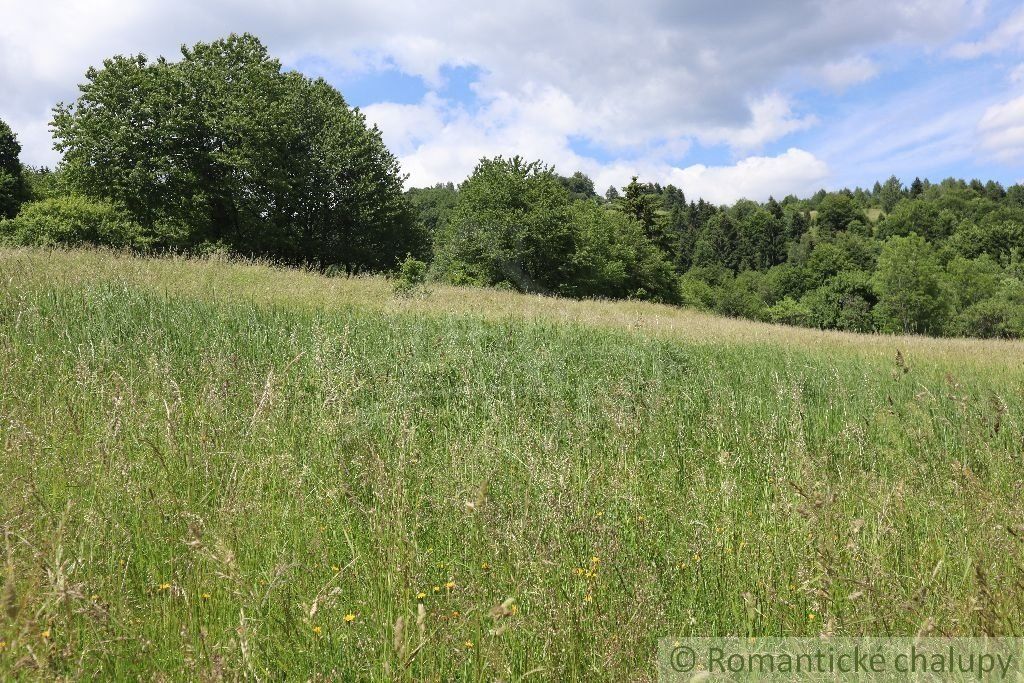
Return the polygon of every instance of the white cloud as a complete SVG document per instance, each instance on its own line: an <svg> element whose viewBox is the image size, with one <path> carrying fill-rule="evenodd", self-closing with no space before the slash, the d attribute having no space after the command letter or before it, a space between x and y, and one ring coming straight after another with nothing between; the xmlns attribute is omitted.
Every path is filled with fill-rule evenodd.
<svg viewBox="0 0 1024 683"><path fill-rule="evenodd" d="M1024 155L1024 95L1004 103L992 106L986 109L978 124L979 143L984 150L1000 161L1009 162L1019 161Z"/></svg>
<svg viewBox="0 0 1024 683"><path fill-rule="evenodd" d="M818 120L814 115L802 116L795 115L788 100L777 92L750 103L751 121L743 127L733 128L720 127L698 132L697 137L705 144L725 143L737 150L748 150L757 149L766 143L779 139L790 133L806 129L816 124Z"/></svg>
<svg viewBox="0 0 1024 683"><path fill-rule="evenodd" d="M822 155L792 150L778 156L753 156L732 166L679 168L667 162L679 159L694 141L727 146L737 155L752 154L818 122L815 114L801 109L791 95L803 87L825 84L837 89L871 78L876 65L862 55L892 44L926 49L948 45L975 19L982 3L975 0L792 0L781 4L747 0L710 5L696 0L636 0L625 12L621 4L575 0L554 3L535 0L487 5L457 0L363 3L352 0L199 0L118 2L114 0L0 0L0 117L12 122L23 143L27 162L54 163L46 128L49 106L73 98L86 68L117 52L175 56L179 45L242 31L255 33L288 65L312 58L340 71L370 71L388 63L438 89L444 65L474 65L481 70L478 107L469 110L431 95L414 105L379 103L363 108L379 124L415 184L462 179L480 156L517 153L551 161L564 171L585 170L602 187L627 181L632 170L652 179L685 178L715 197L728 195L718 182L734 182L756 195L766 183L754 179L771 170L794 187L772 186L776 195L799 190L826 171ZM614 151L611 162L575 154L569 141L579 137Z"/></svg>
<svg viewBox="0 0 1024 683"><path fill-rule="evenodd" d="M829 176L829 169L826 163L805 150L790 148L786 153L772 157L756 156L746 158L731 166L706 166L699 164L680 169L673 169L669 181L686 189L689 195L702 197L713 203L730 203L741 197L763 201L771 195L781 197L791 193L807 195L819 189Z"/></svg>
<svg viewBox="0 0 1024 683"><path fill-rule="evenodd" d="M825 86L836 91L842 91L852 86L871 80L879 73L879 66L866 56L856 56L837 61L828 63L821 67L821 77Z"/></svg>
<svg viewBox="0 0 1024 683"><path fill-rule="evenodd" d="M980 41L958 43L949 51L953 56L966 59L970 59L1011 49L1021 49L1024 45L1024 7L1002 22Z"/></svg>

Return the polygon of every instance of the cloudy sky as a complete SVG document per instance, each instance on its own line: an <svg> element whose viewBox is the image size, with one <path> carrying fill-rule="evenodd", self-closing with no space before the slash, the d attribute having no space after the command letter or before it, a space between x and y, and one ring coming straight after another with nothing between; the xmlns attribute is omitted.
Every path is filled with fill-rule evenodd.
<svg viewBox="0 0 1024 683"><path fill-rule="evenodd" d="M1012 0L717 0L504 2L436 1L351 2L346 0L185 0L155 2L110 0L0 0L0 116L17 131L26 163L53 165L58 159L46 126L53 103L74 98L86 68L113 54L178 55L178 46L245 31L258 35L287 66L328 80L380 127L414 187L466 177L479 157L516 153L554 163L562 174L583 169L602 189L627 183L631 175L680 186L688 194L716 202L810 193L821 187L867 186L894 173L909 182L914 176L994 178L1008 185L1024 179L1024 5Z"/></svg>

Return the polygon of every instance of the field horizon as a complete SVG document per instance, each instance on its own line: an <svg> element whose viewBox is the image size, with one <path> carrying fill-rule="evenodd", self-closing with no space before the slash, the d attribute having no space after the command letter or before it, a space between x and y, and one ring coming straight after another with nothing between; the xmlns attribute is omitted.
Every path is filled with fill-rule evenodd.
<svg viewBox="0 0 1024 683"><path fill-rule="evenodd" d="M297 677L325 680L654 680L657 638L665 636L1017 635L1024 608L1024 490L1020 484L1024 449L1024 341L861 334L771 325L639 301L574 300L432 284L403 293L382 277L327 277L312 272L222 258L145 258L105 251L2 248L0 252L0 476L8 493L0 499L5 568L0 627L0 679L80 679Z"/></svg>

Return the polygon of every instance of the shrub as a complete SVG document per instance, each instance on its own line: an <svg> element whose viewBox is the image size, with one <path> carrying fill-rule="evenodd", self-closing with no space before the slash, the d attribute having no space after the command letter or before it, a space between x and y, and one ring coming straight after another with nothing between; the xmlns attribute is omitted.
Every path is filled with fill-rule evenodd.
<svg viewBox="0 0 1024 683"><path fill-rule="evenodd" d="M409 256L401 263L394 288L397 296L411 296L418 293L426 293L424 286L426 280L428 267L426 263Z"/></svg>
<svg viewBox="0 0 1024 683"><path fill-rule="evenodd" d="M7 243L26 246L79 246L88 244L140 250L144 250L152 246L152 240L143 228L133 221L119 208L107 201L95 201L76 196L66 196L25 204L16 218L0 222L0 239Z"/></svg>

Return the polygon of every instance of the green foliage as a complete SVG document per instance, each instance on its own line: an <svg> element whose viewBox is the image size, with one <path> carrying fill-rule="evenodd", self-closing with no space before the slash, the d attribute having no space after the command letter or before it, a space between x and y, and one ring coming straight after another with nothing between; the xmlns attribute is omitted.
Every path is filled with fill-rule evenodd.
<svg viewBox="0 0 1024 683"><path fill-rule="evenodd" d="M454 284L494 285L505 282L520 290L578 297L650 298L661 301L675 301L677 289L672 265L651 242L639 222L626 212L611 211L590 200L573 201L558 176L548 166L514 157L510 159L498 158L482 160L468 180L459 189L458 198L436 240L433 269L438 278Z"/></svg>
<svg viewBox="0 0 1024 683"><path fill-rule="evenodd" d="M785 297L765 311L765 319L770 322L787 325L809 327L813 325L811 312L806 304L797 301L790 297Z"/></svg>
<svg viewBox="0 0 1024 683"><path fill-rule="evenodd" d="M883 210L887 213L893 210L898 203L905 195L901 181L894 175L893 175L880 187L876 194Z"/></svg>
<svg viewBox="0 0 1024 683"><path fill-rule="evenodd" d="M15 135L7 123L0 119L0 220L16 216L23 202L27 201L30 196L30 190L25 180L21 163L19 159L21 148Z"/></svg>
<svg viewBox="0 0 1024 683"><path fill-rule="evenodd" d="M61 174L46 167L37 168L25 166L23 172L28 189L28 193L31 199L37 201L54 198L70 194L66 187Z"/></svg>
<svg viewBox="0 0 1024 683"><path fill-rule="evenodd" d="M569 281L570 258L575 249L574 233L570 224L568 195L552 169L539 162L528 162L517 156L510 159L499 157L481 160L472 174L460 187L456 203L436 238L434 269L440 278L458 284L467 282L488 285L507 280L522 291L553 292Z"/></svg>
<svg viewBox="0 0 1024 683"><path fill-rule="evenodd" d="M580 171L576 171L572 176L567 177L559 176L559 180L565 188L572 200L586 200L598 198L597 197L593 180Z"/></svg>
<svg viewBox="0 0 1024 683"><path fill-rule="evenodd" d="M996 338L1024 338L1024 282L1014 278L1009 278L1003 282L1000 288L989 298L982 298L964 308L950 323L950 333L955 335Z"/></svg>
<svg viewBox="0 0 1024 683"><path fill-rule="evenodd" d="M419 294L426 294L425 284L428 272L428 264L415 258L410 255L400 264L394 286L395 294L401 297L407 297Z"/></svg>
<svg viewBox="0 0 1024 683"><path fill-rule="evenodd" d="M878 326L882 331L902 333L934 333L941 330L946 307L945 294L940 284L940 269L932 247L923 237L912 233L906 237L892 237L884 243L878 262L878 268L874 276L874 283L879 300L874 312Z"/></svg>
<svg viewBox="0 0 1024 683"><path fill-rule="evenodd" d="M152 246L152 237L143 227L133 221L125 211L106 201L97 201L77 196L63 196L25 204L16 218L0 221L0 241L9 244L32 246L70 246L97 245L138 250L145 250Z"/></svg>
<svg viewBox="0 0 1024 683"><path fill-rule="evenodd" d="M820 287L806 294L801 300L802 308L807 312L804 324L825 329L835 329L858 332L869 332L873 330L872 308L876 302L876 296L872 286L871 275L867 272L855 270L844 270L832 277Z"/></svg>
<svg viewBox="0 0 1024 683"><path fill-rule="evenodd" d="M817 224L823 233L835 233L847 230L850 224L855 221L866 223L867 219L862 210L856 205L851 197L844 193L834 193L826 196L819 205L817 216Z"/></svg>
<svg viewBox="0 0 1024 683"><path fill-rule="evenodd" d="M192 246L207 242L225 243L238 252L344 266L350 269L392 267L406 253L422 254L426 241L416 230L403 197L398 162L383 145L378 129L367 127L363 114L347 105L341 94L323 80L309 80L294 72L285 72L255 36L234 34L225 39L184 48L179 62L119 56L104 61L102 69L89 68L77 102L56 107L53 124L58 149L64 153L62 168L71 189L90 197L115 200L147 228L161 228L157 236L165 246Z"/></svg>
<svg viewBox="0 0 1024 683"><path fill-rule="evenodd" d="M660 251L653 245L637 222L616 211L607 210L591 202L576 201L570 208L570 222L575 238L575 250L571 257L570 280L560 288L559 293L579 297L639 298L665 302L675 302L678 298L676 277L672 266Z"/></svg>

